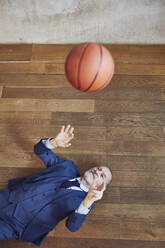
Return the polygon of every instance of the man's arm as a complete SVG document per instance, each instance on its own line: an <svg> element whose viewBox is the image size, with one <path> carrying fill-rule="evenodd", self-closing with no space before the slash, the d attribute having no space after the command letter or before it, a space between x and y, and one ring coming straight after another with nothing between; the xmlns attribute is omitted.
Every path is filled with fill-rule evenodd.
<svg viewBox="0 0 165 248"><path fill-rule="evenodd" d="M98 184L97 180L95 180L89 189L88 193L85 198L77 209L70 215L69 216L66 221L66 227L72 232L79 230L79 229L85 220L87 215L92 208L93 210L94 204L94 202L101 199L103 197L103 193L105 190L105 186L103 182L102 185L99 186L99 189L95 186L98 185Z"/></svg>
<svg viewBox="0 0 165 248"><path fill-rule="evenodd" d="M83 201L78 208L69 215L66 221L66 226L71 232L75 232L79 230L85 220L87 215L91 209L93 209L94 206L92 204L90 208L85 207L83 203Z"/></svg>
<svg viewBox="0 0 165 248"><path fill-rule="evenodd" d="M49 167L53 166L58 163L60 163L64 160L55 154L51 149L54 149L58 147L68 147L72 144L69 143L71 139L73 139L74 136L73 131L75 129L70 127L72 126L68 125L65 130L65 126L62 126L61 130L58 135L54 138L45 139L41 139L38 143L34 145L34 152L44 163L47 167Z"/></svg>

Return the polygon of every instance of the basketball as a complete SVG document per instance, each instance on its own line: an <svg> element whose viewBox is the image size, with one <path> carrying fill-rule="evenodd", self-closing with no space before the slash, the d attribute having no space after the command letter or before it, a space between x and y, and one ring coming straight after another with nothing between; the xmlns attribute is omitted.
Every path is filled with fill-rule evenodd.
<svg viewBox="0 0 165 248"><path fill-rule="evenodd" d="M75 88L84 92L92 92L99 91L106 87L110 82L113 76L114 72L114 61L112 56L108 49L103 46L103 45L95 43L83 43L76 46L71 50L66 59L65 64L65 74L68 80Z"/></svg>

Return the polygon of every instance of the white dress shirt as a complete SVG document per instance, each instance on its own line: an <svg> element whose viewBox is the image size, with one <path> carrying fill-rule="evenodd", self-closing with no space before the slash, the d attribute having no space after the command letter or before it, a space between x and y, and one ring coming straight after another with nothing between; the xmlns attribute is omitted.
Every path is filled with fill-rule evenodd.
<svg viewBox="0 0 165 248"><path fill-rule="evenodd" d="M80 184L80 187L74 186L73 186L67 189L78 190L88 192L88 188L84 185L81 182L81 177L76 177L78 178L75 178L68 181L75 181L77 179ZM83 200L80 205L75 211L77 213L87 215L90 210L91 209L89 209L83 205ZM50 142L50 140L51 138L43 140L42 139L43 144L49 149L51 149L55 148Z"/></svg>

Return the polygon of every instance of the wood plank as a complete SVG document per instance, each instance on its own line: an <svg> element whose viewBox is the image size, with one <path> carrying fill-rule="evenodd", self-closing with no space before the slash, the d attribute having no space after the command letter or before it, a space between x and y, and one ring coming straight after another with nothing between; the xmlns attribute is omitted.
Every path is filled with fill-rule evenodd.
<svg viewBox="0 0 165 248"><path fill-rule="evenodd" d="M38 125L33 126L31 125L15 126L11 125L0 125L0 138L4 138L9 136L16 137L20 136L26 138L26 137L31 138L39 139L43 137L56 137L56 135L60 132L61 126L57 125L52 125L42 126L42 127ZM91 140L98 141L105 140L106 138L106 128L104 127L88 127L74 126L74 133L75 135L74 140Z"/></svg>
<svg viewBox="0 0 165 248"><path fill-rule="evenodd" d="M122 156L118 156L108 155L107 158L107 163L111 168L114 172L114 170L125 171L154 171L165 172L165 165L164 167L165 161L165 157L144 156L128 156L124 155Z"/></svg>
<svg viewBox="0 0 165 248"><path fill-rule="evenodd" d="M162 222L160 223L157 222L153 223L149 220L148 219L140 220L140 216L139 218L131 219L126 219L124 218L120 220L117 219L117 217L111 218L102 218L97 217L97 218L93 220L90 215L89 215L86 221L78 232L70 234L68 230L66 230L66 228L64 224L64 222L60 223L56 228L56 229L49 233L49 236L59 237L84 238L94 238L94 232L98 238L102 237L103 239L107 239L112 238L112 234L114 239L121 237L119 238L125 239L148 240L159 240L164 241L164 237L163 233L164 229ZM119 223L120 221L120 225L119 227Z"/></svg>
<svg viewBox="0 0 165 248"><path fill-rule="evenodd" d="M21 87L26 88L30 87L30 88L34 87L45 88L51 87L52 88L67 87L65 88L70 87L70 85L67 81L64 75L53 75L35 74L27 74L29 73L23 74L24 73L20 74L19 73L17 74L0 74L0 85L4 86L17 87Z"/></svg>
<svg viewBox="0 0 165 248"><path fill-rule="evenodd" d="M154 127L165 126L165 115L159 113L111 113L109 114L100 112L98 113L83 113L83 119L81 113L69 113L64 112L58 113L53 112L52 115L52 124L58 124L63 125L63 123L70 123L73 125L79 125L80 122L82 124L80 125L90 126L88 125L100 126L104 125L105 126L117 126L148 127Z"/></svg>
<svg viewBox="0 0 165 248"><path fill-rule="evenodd" d="M163 45L155 45L157 44L151 45L135 45L121 44L119 45L115 44L113 45L109 44L104 45L111 51L115 61L117 62L126 63L146 63L150 64L153 63L164 64L165 62L165 46Z"/></svg>
<svg viewBox="0 0 165 248"><path fill-rule="evenodd" d="M158 63L160 64L165 63L165 46L163 45L130 45L122 44L118 45L114 44L102 44L106 47L107 47L112 54L116 63L149 63ZM58 44L33 44L33 49L32 60L35 61L52 61L58 63L64 63L66 57L73 47L77 45L78 44L64 44L66 45Z"/></svg>
<svg viewBox="0 0 165 248"><path fill-rule="evenodd" d="M155 142L157 141L152 142L148 141L149 142L137 142L139 141L134 142L128 141L130 142L109 142L101 141L103 142L97 141L86 140L78 141L74 140L71 147L70 147L65 150L65 154L80 154L84 155L88 154L99 155L119 155L134 156L132 155L139 156L145 156L164 157L165 151L165 146L164 142ZM12 150L13 148L13 152L20 152L19 147L21 147L22 151L25 149L25 151L30 151L30 144L31 146L36 142L39 140L35 138L30 140L27 136L26 138L22 137L17 137L16 141L14 137L10 136L7 136L9 137L2 138L3 143L4 144L0 143L0 151L7 151L9 145L9 143ZM56 148L56 153L61 154L63 154L63 152L60 148ZM15 142L18 142L18 148L15 143ZM14 133L14 127L13 129L12 133L13 131ZM31 150L32 152L32 147Z"/></svg>
<svg viewBox="0 0 165 248"><path fill-rule="evenodd" d="M160 88L158 89L164 88L165 84L165 78L164 76L154 75L150 76L152 75L114 75L110 84L112 89L121 89L122 87L123 91L125 88L137 89L142 88L150 90L150 88Z"/></svg>
<svg viewBox="0 0 165 248"><path fill-rule="evenodd" d="M112 141L112 140L116 141L120 141L121 139L125 141L130 141L128 140L137 141L164 141L165 139L165 133L163 129L163 127L107 127L107 140Z"/></svg>
<svg viewBox="0 0 165 248"><path fill-rule="evenodd" d="M161 96L161 100L165 100L165 88L162 88Z"/></svg>
<svg viewBox="0 0 165 248"><path fill-rule="evenodd" d="M13 152L22 152L33 151L33 145L39 141L39 139L34 138L34 139L26 137L26 138L19 136L15 137L9 136L8 137L2 138L2 143L0 143L0 151L7 152L8 150L9 144L12 151ZM65 148L65 154L71 153L74 154L81 153L82 155L85 154L91 154L104 155L106 154L106 150L105 143L103 142L98 142L92 141L94 142L88 141L84 141L80 142L74 141L74 142L70 148L69 146L66 150ZM56 151L56 153L61 154L63 154L63 150L61 148L57 148ZM13 127L13 131L14 133L14 129Z"/></svg>
<svg viewBox="0 0 165 248"><path fill-rule="evenodd" d="M1 152L5 152L5 153L9 151L9 146L12 153L32 152L33 150L34 144L38 142L40 140L36 139L29 139L27 136L26 139L19 136L20 137L14 137L8 136L10 137L2 138L2 143L0 143L0 154ZM4 147L3 145L4 143Z"/></svg>
<svg viewBox="0 0 165 248"><path fill-rule="evenodd" d="M120 203L123 204L151 204L149 205L156 204L165 204L165 189L163 188L150 188L152 187L146 188L133 188L129 187L131 188L120 188ZM105 199L106 197L105 202L109 202L109 198L106 194ZM116 202L117 204L117 201Z"/></svg>
<svg viewBox="0 0 165 248"><path fill-rule="evenodd" d="M164 248L165 244L165 242L163 241L151 241L131 240L127 240L119 239L121 240L109 239L88 238L77 238L79 239L71 238L66 238L50 237L48 236L43 243L42 246L46 248L52 248L53 246L59 248L67 248L67 247L71 248L75 248L75 241L76 243L76 248L89 247L101 248L99 247L106 248L156 248ZM34 244L22 241L10 240L6 240L8 241L0 241L1 248L13 248L13 246L19 248L23 248L21 247L27 248L36 247Z"/></svg>
<svg viewBox="0 0 165 248"><path fill-rule="evenodd" d="M49 125L51 121L52 117L51 118L52 114L50 111L46 111L42 112L38 111L1 111L0 114L0 120L1 124L3 124L8 125L9 123L13 125L17 124L22 125L27 125L31 124L34 125L38 125L42 126L45 125Z"/></svg>
<svg viewBox="0 0 165 248"><path fill-rule="evenodd" d="M96 204L95 203L95 208L90 214L90 220L93 216L93 220L94 219L100 218L100 222L104 220L106 218L110 220L114 218L119 218L121 223L120 236L122 238L136 238L150 240L164 240L164 237L163 232L165 227L164 227L163 223L165 216L165 210L164 205L151 205L123 204L105 204L100 203ZM133 222L135 226L136 221L138 223L136 227L129 234L128 230L129 228L125 231L124 225L132 226L133 228ZM141 227L142 229L139 228ZM161 231L160 229L161 226Z"/></svg>
<svg viewBox="0 0 165 248"><path fill-rule="evenodd" d="M110 220L104 218L104 220L100 221L100 219L98 218L94 220L91 217L90 219L90 215L88 215L86 220L81 227L81 229L77 232L73 232L71 233L65 226L65 220L59 223L54 230L50 232L48 236L53 237L61 237L79 238L95 238L95 237L99 238L108 239L112 238L114 239L118 239L120 235L120 223L118 219L117 218L113 218Z"/></svg>
<svg viewBox="0 0 165 248"><path fill-rule="evenodd" d="M115 101L101 100L97 100L95 103L95 112L103 112L101 113L108 112L108 113L112 112L112 113L116 112L125 113L123 112L130 113L130 112L139 113L137 112L143 113L147 112L154 113L161 113L165 112L165 101L144 101L146 100L140 101L131 101L121 100Z"/></svg>
<svg viewBox="0 0 165 248"><path fill-rule="evenodd" d="M164 246L165 242L144 241L132 240L125 240L105 239L100 239L96 238L92 239L93 238L86 239L78 238L80 239L76 240L73 238L54 238L48 237L46 241L46 245L50 245L50 247L54 246L58 248L65 248L69 247L71 248L75 248L75 241L76 243L76 247L79 248L86 247L91 248L93 247L98 248L102 247L103 248L147 248L164 248ZM47 247L48 248L49 248L49 246ZM53 242L54 240L54 244Z"/></svg>
<svg viewBox="0 0 165 248"><path fill-rule="evenodd" d="M0 97L2 97L3 88L4 87L0 86Z"/></svg>
<svg viewBox="0 0 165 248"><path fill-rule="evenodd" d="M33 63L29 62L27 63L23 62L21 63L0 63L0 73L24 73L51 74L64 74L64 64L56 63ZM122 75L165 75L165 64L159 65L156 64L148 66L147 64L115 64L115 74Z"/></svg>
<svg viewBox="0 0 165 248"><path fill-rule="evenodd" d="M129 140L131 141L119 141L109 142L105 144L107 154L112 155L116 155L135 156L149 156L164 157L165 151L165 142L163 141L159 142L155 141L151 142L152 141L133 141Z"/></svg>
<svg viewBox="0 0 165 248"><path fill-rule="evenodd" d="M13 99L1 98L0 101L0 111L43 111L41 112L48 111L55 111L62 112L60 111L71 112L93 112L94 110L94 100L65 100L67 99L61 100L62 99L57 100L49 99L50 100L45 99L39 100L41 99L20 99L22 98L17 99Z"/></svg>
<svg viewBox="0 0 165 248"><path fill-rule="evenodd" d="M84 172L92 167L94 167L102 165L107 166L107 155L105 154L86 154L82 154L82 152L74 154L75 153L68 152L67 153L68 149L61 149L57 152L57 150L54 150L54 152L61 156L62 157L66 159L73 160L74 162L77 166L81 174L85 173ZM72 146L74 146L74 139L72 143ZM59 152L60 151L62 152Z"/></svg>
<svg viewBox="0 0 165 248"><path fill-rule="evenodd" d="M64 64L54 64L46 63L48 64L40 63L34 63L26 62L28 63L23 62L21 63L0 63L0 73L29 73L46 74L64 74Z"/></svg>
<svg viewBox="0 0 165 248"><path fill-rule="evenodd" d="M90 219L99 218L118 218L126 220L138 220L142 221L145 220L149 220L153 222L160 222L163 220L161 219L165 217L165 209L164 205L160 205L156 204L154 205L128 204L118 204L102 203L102 201L95 203L95 207L93 211L90 212Z"/></svg>
<svg viewBox="0 0 165 248"><path fill-rule="evenodd" d="M49 61L57 63L64 63L66 58L68 54L75 45L69 44L65 45L59 44L33 44L32 53L32 61L45 61L43 62Z"/></svg>
<svg viewBox="0 0 165 248"><path fill-rule="evenodd" d="M165 173L163 172L154 172L146 171L148 172L136 171L138 172L133 171L129 172L130 171L113 171L112 174L113 174L113 178L112 185L115 187L120 187L143 188L150 188L148 187L157 188L162 188L165 186L165 182L164 179Z"/></svg>
<svg viewBox="0 0 165 248"><path fill-rule="evenodd" d="M132 128L126 127L122 128L114 127L107 127L107 141L114 141L119 142L122 137L122 141L130 141L134 142L139 141L164 141L164 136L163 129L157 128L139 128ZM55 137L60 130L61 126L59 125L51 125L43 126L37 125L33 126L29 125L18 126L4 125L0 125L0 137L3 138L10 136L14 137L19 135L24 138L39 139L42 137ZM73 141L83 140L88 141L105 141L106 137L106 127L98 127L74 126L75 130L74 129L75 137ZM117 157L118 161L120 165L123 159L123 167L128 169L134 161L139 167L144 159L145 159L145 165L147 160L149 161L146 166L151 165L151 159L153 159L155 164L154 158L145 158L139 159L141 158L128 157L130 158ZM114 158L115 159L116 157L109 157L109 161ZM165 161L161 158L161 165ZM130 163L127 168L127 164ZM117 166L115 162L115 167ZM125 161L126 158L126 163Z"/></svg>
<svg viewBox="0 0 165 248"><path fill-rule="evenodd" d="M27 151L21 152L15 152L11 151L10 154L3 152L0 153L0 166L3 167L3 166L10 167L25 167L32 168L36 167L36 166L40 168L40 163L38 166L38 162L37 157L34 153L32 149L31 151L25 152ZM59 151L57 154L57 150L53 150L57 155L62 157L64 159L69 160L73 160L74 162L78 167L81 173L85 173L84 172L92 167L99 166L97 165L102 165L106 166L106 155L98 155L86 154L85 156L81 154L76 154L66 153L65 151L69 149L62 149L61 147L61 152L59 155Z"/></svg>
<svg viewBox="0 0 165 248"><path fill-rule="evenodd" d="M123 75L121 74L128 75L165 75L165 65L163 64L151 64L149 67L148 64L115 64L115 74L118 74Z"/></svg>
<svg viewBox="0 0 165 248"><path fill-rule="evenodd" d="M0 61L29 61L31 60L32 50L32 45L30 44L0 44Z"/></svg>
<svg viewBox="0 0 165 248"><path fill-rule="evenodd" d="M122 220L120 224L120 230L121 234L120 237L121 239L125 239L146 240L164 241L164 237L163 233L165 230L164 225L158 223L154 224L149 221L142 221L132 220L126 221Z"/></svg>
<svg viewBox="0 0 165 248"><path fill-rule="evenodd" d="M69 87L70 89L70 85L64 75L46 74L48 75L40 74L27 74L29 73L21 74L17 73L13 74L2 74L4 73L0 74L0 85L5 86L25 88L29 87L33 88L38 87L43 88L41 87L47 88L49 87L54 88ZM155 91L157 89L164 91L165 85L165 76L154 76L128 75L114 75L110 84L110 88L106 87L106 89L115 90L121 90L125 91L127 89L135 90L139 90L141 89L145 90L147 89L150 95L150 90L151 92L154 87ZM107 97L106 94L110 94L110 91L104 90L101 91L96 93L88 94L83 94L84 96L87 95L91 96L97 94L101 97L104 94L105 97Z"/></svg>
<svg viewBox="0 0 165 248"><path fill-rule="evenodd" d="M31 151L27 152L26 151L22 152L19 152L15 153L11 151L10 153L8 152L0 152L0 167L6 167L7 170L7 167L24 168L35 168L42 169L44 165L43 166L43 162L34 154L35 153Z"/></svg>
<svg viewBox="0 0 165 248"><path fill-rule="evenodd" d="M86 94L85 92L82 92L74 88L70 85L68 83L67 87L61 87L57 88L57 86L55 83L55 87L50 88L50 87L46 88L32 87L20 87L20 88L11 86L5 87L4 88L2 96L2 97L7 98L18 98L20 95L22 99L23 98L36 99L34 98L41 99L45 99L43 98L50 99L99 99L110 100L108 99L115 100L161 100L161 93L162 95L161 89L157 88L149 88L151 89L141 87L132 89L128 88L113 89L110 84L109 86L108 86L103 90L102 91L90 94Z"/></svg>

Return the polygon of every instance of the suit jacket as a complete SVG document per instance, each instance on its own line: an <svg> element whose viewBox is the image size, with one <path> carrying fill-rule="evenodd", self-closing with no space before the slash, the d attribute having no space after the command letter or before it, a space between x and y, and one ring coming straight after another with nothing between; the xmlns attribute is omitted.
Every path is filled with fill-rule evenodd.
<svg viewBox="0 0 165 248"><path fill-rule="evenodd" d="M29 221L20 238L23 240L31 242L39 246L47 234L56 226L58 222L67 217L66 226L70 231L74 232L78 230L81 226L87 215L76 213L75 210L81 203L85 197L87 193L83 191L59 188L64 181L81 176L72 160L64 160L58 156L55 155L50 149L46 148L41 139L40 142L34 145L34 151L46 165L46 168L30 176L8 180L8 187L10 191L9 200L17 205L13 216L23 223L27 221L28 218ZM23 208L28 210L28 216L27 211L23 212ZM31 215L32 218L27 217Z"/></svg>

